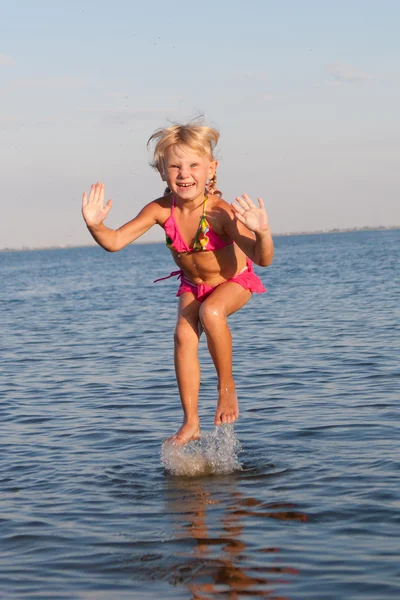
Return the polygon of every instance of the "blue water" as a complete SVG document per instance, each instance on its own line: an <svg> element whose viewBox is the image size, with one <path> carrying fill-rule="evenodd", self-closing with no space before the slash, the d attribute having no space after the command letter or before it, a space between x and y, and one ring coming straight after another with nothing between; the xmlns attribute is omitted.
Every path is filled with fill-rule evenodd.
<svg viewBox="0 0 400 600"><path fill-rule="evenodd" d="M1 366L0 507L0 596L9 599L206 599L210 598L329 599L391 599L400 597L400 453L399 449L400 343L400 230L283 237L277 238L274 264L267 269L256 269L268 289L231 318L234 346L234 367L242 414L234 428L213 428L217 380L203 338L201 342L202 384L200 406L205 446L221 455L212 475L174 476L161 456L162 441L180 425L181 411L174 377L172 335L176 314L175 281L169 280L153 285L152 281L174 270L171 258L163 245L134 245L115 255L93 248L0 253ZM231 472L221 472L218 465L233 459Z"/></svg>

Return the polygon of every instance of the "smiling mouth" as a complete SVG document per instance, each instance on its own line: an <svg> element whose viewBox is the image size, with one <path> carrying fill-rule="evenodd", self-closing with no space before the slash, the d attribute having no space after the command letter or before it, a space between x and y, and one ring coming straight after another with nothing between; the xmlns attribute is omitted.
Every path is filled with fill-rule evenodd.
<svg viewBox="0 0 400 600"><path fill-rule="evenodd" d="M177 183L177 186L183 188L189 188L194 186L196 184L192 183Z"/></svg>

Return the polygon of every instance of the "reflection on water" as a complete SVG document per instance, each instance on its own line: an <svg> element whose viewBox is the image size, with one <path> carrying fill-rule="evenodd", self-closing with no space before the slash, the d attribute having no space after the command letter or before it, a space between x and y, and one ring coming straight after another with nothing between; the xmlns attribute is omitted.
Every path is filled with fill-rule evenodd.
<svg viewBox="0 0 400 600"><path fill-rule="evenodd" d="M161 442L174 431L183 418L174 374L172 332L176 311L176 282L169 280L154 286L151 281L171 271L170 255L158 245L134 245L115 255L93 248L0 254L0 316L2 345L0 386L2 434L0 438L0 485L1 511L0 596L8 599L107 600L181 600L221 598L289 598L293 600L397 600L400 596L398 555L400 486L398 435L400 296L400 231L277 238L273 267L258 271L270 293L255 298L231 320L234 345L234 365L241 415L234 429L213 427L216 398L215 372L204 339L199 343L202 378L199 407L203 431L213 429L203 440L184 449L164 447L160 461Z"/></svg>
<svg viewBox="0 0 400 600"><path fill-rule="evenodd" d="M232 477L206 478L183 478L169 477L166 487L166 512L174 521L174 531L177 539L183 537L193 540L194 544L190 557L185 553L180 564L176 565L172 578L177 583L184 584L194 599L206 599L221 596L234 600L249 596L282 599L286 596L274 595L274 587L278 582L280 587L289 579L298 573L297 569L281 561L278 548L253 543L248 540L245 529L252 526L252 519L269 518L300 522L306 521L308 516L294 510L296 505L267 504L252 497L244 496L238 489L239 479Z"/></svg>
<svg viewBox="0 0 400 600"><path fill-rule="evenodd" d="M204 436L199 440L183 446L176 446L166 441L162 444L162 462L170 476L167 481L166 512L173 520L176 539L184 538L195 542L190 555L185 551L182 564L176 564L170 574L170 583L185 585L195 599L211 598L220 595L234 600L245 595L274 598L284 598L273 594L273 586L277 576L297 575L298 570L289 566L280 564L278 548L260 546L250 560L243 534L245 524L244 519L267 518L304 522L308 519L305 514L295 511L295 504L266 503L251 497L244 496L238 490L238 480L234 478L203 477L207 475L219 476L238 472L242 469L238 457L241 446L235 435L233 425L225 425ZM211 532L206 522L210 511L220 513L217 520L214 516ZM265 565L265 554L271 554L274 558Z"/></svg>

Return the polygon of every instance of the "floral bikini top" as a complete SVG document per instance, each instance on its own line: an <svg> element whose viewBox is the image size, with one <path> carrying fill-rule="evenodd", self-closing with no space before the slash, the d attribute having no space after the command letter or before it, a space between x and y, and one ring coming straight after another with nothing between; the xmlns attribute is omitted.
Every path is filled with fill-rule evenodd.
<svg viewBox="0 0 400 600"><path fill-rule="evenodd" d="M172 202L171 213L164 225L166 237L166 244L168 248L173 249L177 252L181 253L186 252L209 251L217 250L229 245L233 244L233 240L224 240L212 230L207 220L206 209L207 197L204 198L203 211L200 219L199 226L191 249L183 239L179 231L174 215L174 211L176 204L175 196Z"/></svg>

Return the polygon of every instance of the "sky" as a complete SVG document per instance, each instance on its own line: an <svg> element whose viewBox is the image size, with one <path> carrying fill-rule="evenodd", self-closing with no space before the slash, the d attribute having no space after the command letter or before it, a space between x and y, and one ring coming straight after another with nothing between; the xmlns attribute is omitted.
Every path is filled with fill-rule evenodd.
<svg viewBox="0 0 400 600"><path fill-rule="evenodd" d="M314 0L204 0L200 2L111 0L0 0L0 185L2 200L0 227L0 248L44 247L91 244L91 238L81 217L81 194L97 181L102 181L114 205L105 223L114 229L133 218L146 203L161 195L164 188L158 173L149 166L152 157L145 144L155 129L203 115L206 124L218 127L221 135L217 150L219 187L228 203L244 191L254 198L264 198L273 234L369 226L400 226L400 147L400 3L396 0ZM162 241L163 231L154 227L140 241Z"/></svg>

